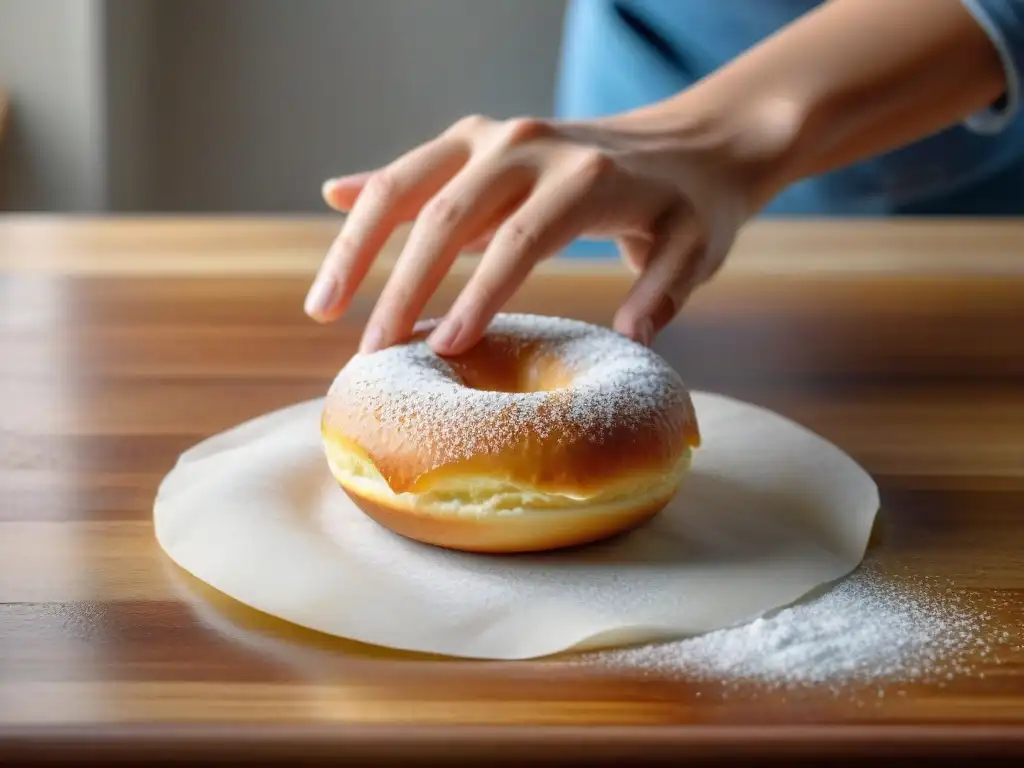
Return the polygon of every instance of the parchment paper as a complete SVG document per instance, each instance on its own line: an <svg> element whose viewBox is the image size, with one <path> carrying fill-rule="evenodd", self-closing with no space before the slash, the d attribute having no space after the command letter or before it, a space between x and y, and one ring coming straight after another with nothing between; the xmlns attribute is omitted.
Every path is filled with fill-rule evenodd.
<svg viewBox="0 0 1024 768"><path fill-rule="evenodd" d="M580 549L536 555L492 556L451 552L403 539L366 518L337 486L327 469L318 433L322 400L306 402L260 417L204 441L183 454L158 491L154 512L157 540L172 560L185 570L243 604L309 628L363 642L400 649L472 658L523 659L574 649L670 639L715 630L752 620L852 571L862 560L879 503L876 484L852 459L830 443L771 411L718 395L693 394L704 440L681 491L660 516L628 535Z"/></svg>

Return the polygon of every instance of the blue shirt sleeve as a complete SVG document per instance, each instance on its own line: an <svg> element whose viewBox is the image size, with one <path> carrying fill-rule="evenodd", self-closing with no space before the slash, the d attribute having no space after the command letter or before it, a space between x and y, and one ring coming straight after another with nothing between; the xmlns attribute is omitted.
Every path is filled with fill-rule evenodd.
<svg viewBox="0 0 1024 768"><path fill-rule="evenodd" d="M964 6L986 33L995 47L1003 64L1006 82L1006 92L1000 100L986 109L971 115L965 122L965 126L976 133L987 134L1001 133L1021 111L1021 82L1024 77L1024 0L961 0Z"/></svg>

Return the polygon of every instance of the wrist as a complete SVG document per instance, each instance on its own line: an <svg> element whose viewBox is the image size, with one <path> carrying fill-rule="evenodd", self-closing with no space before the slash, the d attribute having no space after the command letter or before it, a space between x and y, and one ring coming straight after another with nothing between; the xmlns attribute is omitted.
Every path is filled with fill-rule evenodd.
<svg viewBox="0 0 1024 768"><path fill-rule="evenodd" d="M801 179L832 171L905 145L953 125L991 103L1007 87L1003 64L989 37L958 0L908 0L895 4L880 0L834 0L809 13L675 97L624 116L627 122L655 124L678 135L683 144L703 143L749 190L754 209L761 207L786 186Z"/></svg>
<svg viewBox="0 0 1024 768"><path fill-rule="evenodd" d="M801 167L809 154L808 130L813 106L794 96L764 92L747 97L733 96L728 86L708 80L665 101L606 119L604 124L635 134L657 137L657 143L672 154L699 157L701 165L728 179L743 197L748 215L753 215L789 184L799 179Z"/></svg>

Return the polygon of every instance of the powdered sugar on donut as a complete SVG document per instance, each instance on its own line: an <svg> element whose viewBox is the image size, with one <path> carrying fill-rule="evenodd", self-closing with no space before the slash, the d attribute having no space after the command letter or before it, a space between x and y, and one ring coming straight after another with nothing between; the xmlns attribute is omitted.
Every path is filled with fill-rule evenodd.
<svg viewBox="0 0 1024 768"><path fill-rule="evenodd" d="M529 432L544 440L554 432L563 440L585 439L595 443L625 423L638 430L679 414L692 419L688 393L678 374L656 353L612 331L575 320L533 315L499 314L492 322L486 334L505 336L515 344L529 345L550 351L573 377L570 386L562 390L516 393L469 389L447 362L433 352L425 342L415 342L352 358L331 385L330 395L340 395L376 420L383 430L391 430L418 444L431 443L434 466L513 448Z"/></svg>

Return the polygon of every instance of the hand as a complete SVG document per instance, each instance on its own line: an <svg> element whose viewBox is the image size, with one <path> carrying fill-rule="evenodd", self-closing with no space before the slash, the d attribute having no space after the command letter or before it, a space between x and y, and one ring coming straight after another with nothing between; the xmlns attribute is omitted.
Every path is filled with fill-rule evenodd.
<svg viewBox="0 0 1024 768"><path fill-rule="evenodd" d="M408 338L425 305L459 253L472 245L487 245L476 271L427 341L438 354L457 355L477 343L492 318L519 287L537 262L554 254L581 235L615 239L625 260L639 275L616 314L613 327L621 333L646 345L676 315L691 292L713 275L722 263L738 230L757 206L756 174L749 173L733 151L733 136L700 123L661 125L643 116L581 123L562 123L531 119L497 121L481 117L465 118L437 137L378 170L328 181L322 190L328 205L351 214L327 255L306 301L306 313L325 323L343 314L380 249L400 223L413 222L408 240L372 312L361 343L361 352L372 352Z"/></svg>

